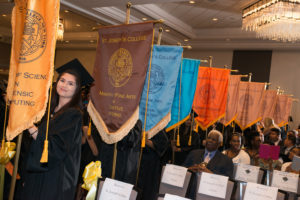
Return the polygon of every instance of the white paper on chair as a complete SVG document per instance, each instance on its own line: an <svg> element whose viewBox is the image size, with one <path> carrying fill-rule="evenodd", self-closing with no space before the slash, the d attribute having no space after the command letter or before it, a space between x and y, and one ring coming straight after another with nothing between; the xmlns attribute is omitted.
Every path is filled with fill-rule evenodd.
<svg viewBox="0 0 300 200"><path fill-rule="evenodd" d="M278 191L278 188L274 187L267 186L259 184L248 182L246 188L245 195L243 200L276 200Z"/></svg>
<svg viewBox="0 0 300 200"><path fill-rule="evenodd" d="M228 181L228 177L214 174L206 173L203 172L201 176L200 184L199 186L198 193L220 198L225 198L226 194L227 187Z"/></svg>
<svg viewBox="0 0 300 200"><path fill-rule="evenodd" d="M235 181L236 180L246 182L250 182L257 183L259 174L259 167L255 166L249 165L238 163L236 167Z"/></svg>
<svg viewBox="0 0 300 200"><path fill-rule="evenodd" d="M107 178L106 178L103 185L99 199L100 200L129 200L133 187L133 185L119 181Z"/></svg>
<svg viewBox="0 0 300 200"><path fill-rule="evenodd" d="M166 193L164 197L164 200L191 200L189 199L175 195L169 194Z"/></svg>
<svg viewBox="0 0 300 200"><path fill-rule="evenodd" d="M298 174L291 173L275 170L273 172L272 182L271 186L276 187L282 190L292 192L297 193L298 186L298 182L299 178L298 179Z"/></svg>
<svg viewBox="0 0 300 200"><path fill-rule="evenodd" d="M167 184L179 187L183 187L187 171L187 168L175 165L169 164L168 163L165 167L163 175L162 180L161 182Z"/></svg>

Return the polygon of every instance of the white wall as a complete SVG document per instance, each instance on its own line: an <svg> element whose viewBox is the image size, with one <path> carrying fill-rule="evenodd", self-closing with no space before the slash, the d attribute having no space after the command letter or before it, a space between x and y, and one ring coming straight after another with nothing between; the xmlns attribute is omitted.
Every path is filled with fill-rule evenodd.
<svg viewBox="0 0 300 200"><path fill-rule="evenodd" d="M273 51L272 58L270 77L270 82L272 83L271 88L275 90L278 85L284 90L286 94L292 94L295 96L292 98L296 98L300 99L300 51ZM300 123L300 109L299 102L294 102L292 106L292 115L294 122L290 124L292 128L296 128Z"/></svg>

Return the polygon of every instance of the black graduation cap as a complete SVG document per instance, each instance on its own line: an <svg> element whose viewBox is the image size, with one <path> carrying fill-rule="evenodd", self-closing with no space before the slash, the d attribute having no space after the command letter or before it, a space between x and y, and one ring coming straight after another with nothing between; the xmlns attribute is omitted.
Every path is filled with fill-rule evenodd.
<svg viewBox="0 0 300 200"><path fill-rule="evenodd" d="M67 63L56 69L56 70L59 74L65 71L70 69L71 70L75 70L81 77L81 85L82 87L85 86L92 84L94 80L92 77L85 68L80 62L78 59L75 59Z"/></svg>

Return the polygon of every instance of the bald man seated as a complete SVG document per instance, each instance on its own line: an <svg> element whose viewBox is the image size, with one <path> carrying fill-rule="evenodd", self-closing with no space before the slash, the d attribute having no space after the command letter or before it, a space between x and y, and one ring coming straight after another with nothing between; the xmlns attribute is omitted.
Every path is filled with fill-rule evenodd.
<svg viewBox="0 0 300 200"><path fill-rule="evenodd" d="M206 142L205 149L199 149L191 151L188 155L183 165L193 172L201 172L212 173L225 176L232 177L233 175L233 164L232 159L221 153L218 148L221 144L223 140L223 136L218 130L213 130L209 132ZM193 175L189 185L187 193L187 197L194 199L196 194L196 186L197 184L195 175Z"/></svg>

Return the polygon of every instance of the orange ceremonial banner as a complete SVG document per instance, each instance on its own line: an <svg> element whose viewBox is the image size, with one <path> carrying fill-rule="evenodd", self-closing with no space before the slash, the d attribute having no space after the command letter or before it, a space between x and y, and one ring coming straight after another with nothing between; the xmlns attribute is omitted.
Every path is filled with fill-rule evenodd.
<svg viewBox="0 0 300 200"><path fill-rule="evenodd" d="M238 113L237 117L235 121L240 127L243 130L251 126L257 122L261 120L260 111L264 97L264 89L265 85L264 83L250 82L240 82L239 99L238 109L237 113Z"/></svg>
<svg viewBox="0 0 300 200"><path fill-rule="evenodd" d="M222 118L220 122L224 124L224 126L228 126L232 121L234 121L237 115L238 99L239 91L239 87L241 76L242 75L230 75L228 89L227 104L226 108L226 112L224 118Z"/></svg>
<svg viewBox="0 0 300 200"><path fill-rule="evenodd" d="M197 84L193 105L193 110L199 115L195 119L199 125L204 131L206 129L224 116L226 108L227 95L228 89L228 85L230 70L226 69L213 68L209 67L201 67L199 68Z"/></svg>
<svg viewBox="0 0 300 200"><path fill-rule="evenodd" d="M277 100L277 91L273 90L265 90L264 99L261 107L261 111L260 115L262 118L263 121L266 118L273 118L274 113L275 109L275 107Z"/></svg>
<svg viewBox="0 0 300 200"><path fill-rule="evenodd" d="M292 98L286 95L278 95L275 108L274 115L274 121L280 128L288 123L288 118L291 112L292 102Z"/></svg>
<svg viewBox="0 0 300 200"><path fill-rule="evenodd" d="M56 33L59 15L59 0L15 0L15 6L12 13L12 36L13 34L8 86L7 90L8 100L10 104L10 108L8 124L6 135L7 139L11 140L24 130L28 128L41 119L45 112L48 96L49 87L52 81L56 40Z"/></svg>

